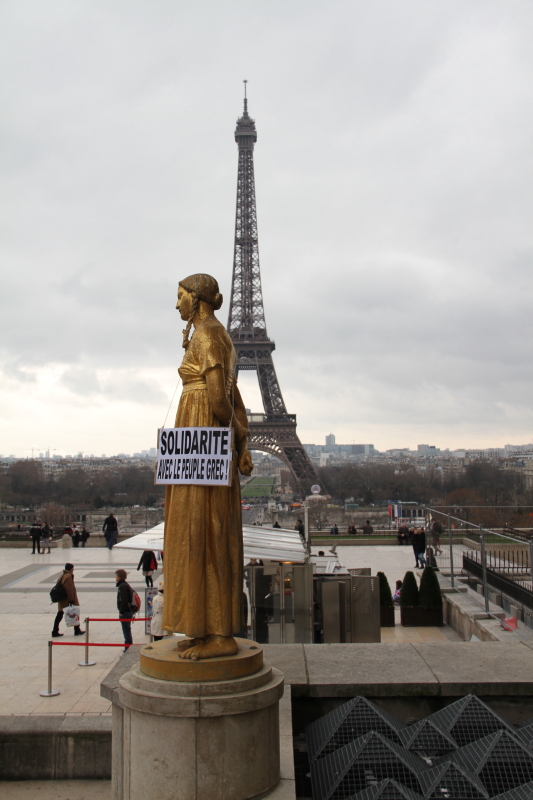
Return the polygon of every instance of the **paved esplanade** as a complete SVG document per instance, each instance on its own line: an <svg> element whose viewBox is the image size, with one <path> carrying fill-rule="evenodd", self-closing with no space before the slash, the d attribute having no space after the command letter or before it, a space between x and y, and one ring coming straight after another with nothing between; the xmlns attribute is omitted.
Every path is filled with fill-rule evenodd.
<svg viewBox="0 0 533 800"><path fill-rule="evenodd" d="M91 659L97 662L96 666L85 668L77 666L85 651L78 647L55 647L53 653L55 685L62 693L54 698L41 698L38 693L47 686L47 645L58 605L50 603L49 592L66 562L71 561L75 567L74 574L83 617L117 617L114 571L121 566L129 572L128 580L143 598L144 581L141 572L136 569L141 552L121 549L93 548L53 549L51 554L32 556L30 546L26 549L0 549L0 624L3 645L0 655L0 714L72 714L97 715L110 713L110 703L100 696L100 681L121 656L121 648L92 648ZM370 566L374 575L379 568L386 573L391 584L413 566L411 548L377 546L373 547L338 547L341 562L350 567ZM397 627L383 630L383 640L411 642L460 640L450 629L420 629ZM121 627L118 622L92 623L90 637L93 642L123 642ZM134 642L145 643L144 623L138 622L132 626ZM59 641L81 641L62 623L60 630L65 634Z"/></svg>

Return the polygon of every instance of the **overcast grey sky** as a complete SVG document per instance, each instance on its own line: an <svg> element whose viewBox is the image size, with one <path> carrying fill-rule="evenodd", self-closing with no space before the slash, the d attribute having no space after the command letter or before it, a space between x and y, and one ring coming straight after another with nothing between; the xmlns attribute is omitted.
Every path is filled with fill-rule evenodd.
<svg viewBox="0 0 533 800"><path fill-rule="evenodd" d="M218 316L226 323L232 267L237 155L233 132L242 108L242 78L249 79L249 109L259 130L255 156L261 265L268 334L276 341L275 364L289 412L297 414L300 439L319 443L332 431L340 442L372 442L380 449L429 443L444 447L501 445L532 441L532 316L533 6L529 0L359 1L271 0L267 3L95 0L90 2L3 0L1 26L2 135L2 266L0 370L0 454L29 455L31 447L101 454L133 451L153 446L176 384L183 325L174 308L178 279L205 270L217 277L226 300ZM261 411L256 376L250 372L240 380L246 405Z"/></svg>

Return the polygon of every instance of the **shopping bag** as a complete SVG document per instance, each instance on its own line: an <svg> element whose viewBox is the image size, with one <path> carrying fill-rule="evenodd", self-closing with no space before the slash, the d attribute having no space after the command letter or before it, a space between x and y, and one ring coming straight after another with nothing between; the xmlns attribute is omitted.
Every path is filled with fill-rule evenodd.
<svg viewBox="0 0 533 800"><path fill-rule="evenodd" d="M69 606L65 608L64 613L66 625L68 627L74 627L80 625L80 606Z"/></svg>
<svg viewBox="0 0 533 800"><path fill-rule="evenodd" d="M508 631L513 631L517 629L517 616L513 617L500 619L500 623L503 628Z"/></svg>

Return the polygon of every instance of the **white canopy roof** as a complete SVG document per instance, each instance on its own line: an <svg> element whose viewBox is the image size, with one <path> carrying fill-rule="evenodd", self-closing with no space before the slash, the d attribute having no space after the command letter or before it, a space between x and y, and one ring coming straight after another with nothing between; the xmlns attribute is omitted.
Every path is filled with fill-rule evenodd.
<svg viewBox="0 0 533 800"><path fill-rule="evenodd" d="M243 525L244 560L248 560L252 558L295 563L304 563L306 558L306 552L304 544L298 531L291 530ZM164 550L164 523L160 523L155 527L133 536L114 546L118 548L145 550Z"/></svg>

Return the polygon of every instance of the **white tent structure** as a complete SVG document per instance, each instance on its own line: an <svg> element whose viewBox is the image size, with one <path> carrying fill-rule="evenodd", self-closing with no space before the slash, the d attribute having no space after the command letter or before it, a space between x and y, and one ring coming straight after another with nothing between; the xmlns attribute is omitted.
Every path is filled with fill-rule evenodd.
<svg viewBox="0 0 533 800"><path fill-rule="evenodd" d="M291 530L243 525L244 561L254 558L258 559L294 563L306 563L306 548L298 531ZM164 550L164 523L160 523L155 527L133 536L115 545L115 548L160 551Z"/></svg>

